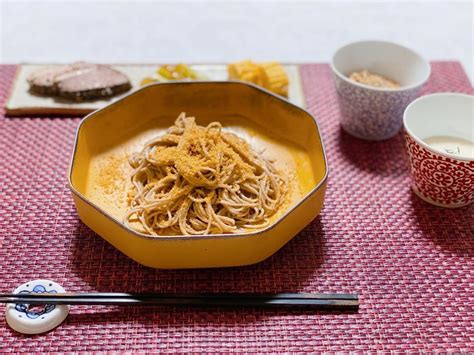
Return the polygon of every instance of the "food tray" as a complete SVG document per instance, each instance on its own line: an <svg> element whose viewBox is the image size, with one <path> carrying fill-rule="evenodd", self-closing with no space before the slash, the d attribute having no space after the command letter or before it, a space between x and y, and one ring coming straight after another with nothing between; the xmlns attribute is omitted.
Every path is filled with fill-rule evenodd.
<svg viewBox="0 0 474 355"><path fill-rule="evenodd" d="M128 76L132 85L132 89L125 93L110 98L100 99L88 102L74 103L60 98L35 95L29 92L29 86L27 82L27 78L32 72L50 65L38 64L22 64L17 66L16 74L12 86L11 92L6 104L6 111L9 116L40 115L54 114L61 115L84 115L103 107L123 97L133 91L141 87L140 84L143 78L153 75L159 65L153 64L129 64L113 65L114 68L120 71ZM303 91L298 66L294 64L285 64L284 68L288 75L290 83L288 90L288 99L297 105L304 107L305 105ZM190 66L202 76L209 80L227 80L227 65L223 64L195 64Z"/></svg>
<svg viewBox="0 0 474 355"><path fill-rule="evenodd" d="M402 133L385 142L367 142L352 137L341 130L338 121L339 110L329 67L324 64L306 64L301 69L307 107L318 119L325 141L330 168L330 175L325 207L317 219L273 257L254 266L211 270L156 270L144 267L127 258L92 232L78 220L65 179L78 118L0 118L0 275L2 291L10 291L25 281L37 278L49 278L60 283L69 291L262 292L357 292L360 296L360 310L356 313L327 313L308 310L279 310L247 308L139 307L117 308L75 306L63 325L46 335L31 337L17 334L6 326L4 314L0 312L0 352L93 351L221 352L270 352L359 350L438 351L474 352L473 305L474 206L460 209L442 209L423 202L411 193ZM473 89L460 64L453 62L435 62L431 79L424 92L456 91L473 94ZM15 66L2 66L0 70L0 99L5 101L15 73Z"/></svg>

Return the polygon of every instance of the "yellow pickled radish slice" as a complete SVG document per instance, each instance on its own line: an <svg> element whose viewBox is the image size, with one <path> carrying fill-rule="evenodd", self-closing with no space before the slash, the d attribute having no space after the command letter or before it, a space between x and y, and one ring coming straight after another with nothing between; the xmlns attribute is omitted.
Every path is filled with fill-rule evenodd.
<svg viewBox="0 0 474 355"><path fill-rule="evenodd" d="M156 79L151 77L146 77L140 82L140 86L144 86L159 82L160 81Z"/></svg>
<svg viewBox="0 0 474 355"><path fill-rule="evenodd" d="M187 65L182 63L175 65L163 65L157 70L157 74L168 80L196 79L198 77L196 72Z"/></svg>
<svg viewBox="0 0 474 355"><path fill-rule="evenodd" d="M162 77L166 79L171 80L173 79L173 71L174 67L170 65L164 65L157 69L157 74L161 75Z"/></svg>

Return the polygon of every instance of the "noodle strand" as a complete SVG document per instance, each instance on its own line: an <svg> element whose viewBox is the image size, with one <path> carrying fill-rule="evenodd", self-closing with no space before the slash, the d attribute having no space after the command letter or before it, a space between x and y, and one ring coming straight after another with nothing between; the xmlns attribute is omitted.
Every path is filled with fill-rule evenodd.
<svg viewBox="0 0 474 355"><path fill-rule="evenodd" d="M273 163L253 150L247 142L231 133L224 132L220 123L214 121L206 127L198 126L193 117L186 117L186 113L181 113L165 135L153 139L146 144L142 151L129 157L129 164L134 169L131 176L132 188L129 194L129 208L123 222L128 226L151 235L197 235L221 233L238 233L246 230L263 228L269 224L269 217L275 214L287 194L287 183L283 174L274 167Z"/></svg>

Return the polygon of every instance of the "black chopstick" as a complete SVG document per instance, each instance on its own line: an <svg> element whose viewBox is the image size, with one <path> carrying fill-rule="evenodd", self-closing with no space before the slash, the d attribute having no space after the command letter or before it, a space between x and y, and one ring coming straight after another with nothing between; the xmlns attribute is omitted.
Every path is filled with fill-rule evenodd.
<svg viewBox="0 0 474 355"><path fill-rule="evenodd" d="M6 294L0 294L0 303L48 304L89 305L144 305L148 306L171 305L216 306L304 306L323 308L338 308L353 309L358 307L358 296L354 294L310 294L306 293L248 294L241 293L227 294L167 294L145 293L80 293L50 294L46 293L40 294L25 293L21 294Z"/></svg>

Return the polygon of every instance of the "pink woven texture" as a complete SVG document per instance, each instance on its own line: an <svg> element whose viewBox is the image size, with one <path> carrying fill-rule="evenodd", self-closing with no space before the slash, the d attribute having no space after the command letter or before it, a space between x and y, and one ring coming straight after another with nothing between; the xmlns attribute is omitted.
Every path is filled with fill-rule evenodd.
<svg viewBox="0 0 474 355"><path fill-rule="evenodd" d="M339 111L329 67L323 64L308 64L301 67L308 108L317 117L323 135L330 167L330 176L325 206L320 216L301 233L271 258L255 266L212 270L154 270L139 265L120 253L81 223L78 219L66 181L67 167L79 118L7 118L0 116L0 292L9 292L23 282L38 278L49 278L61 284L69 291L266 292L355 292L361 296L359 313L329 313L306 310L268 310L254 308L206 309L187 307L73 307L65 323L46 335L30 337L9 330L0 307L0 352L132 350L175 352L265 352L335 350L365 350L474 351L473 302L474 206L453 210L434 207L422 201L411 193L402 133L385 142L367 142L352 137L341 130L338 120ZM473 94L473 90L460 64L453 62L434 62L432 76L424 92L456 91ZM15 71L15 66L0 66L0 102L5 102Z"/></svg>

